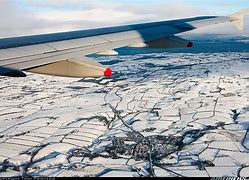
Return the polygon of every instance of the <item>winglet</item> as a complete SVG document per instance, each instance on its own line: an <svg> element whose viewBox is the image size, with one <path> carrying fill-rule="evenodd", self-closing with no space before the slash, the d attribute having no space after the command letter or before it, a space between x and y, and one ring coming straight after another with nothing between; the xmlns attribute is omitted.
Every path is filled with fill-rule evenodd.
<svg viewBox="0 0 249 180"><path fill-rule="evenodd" d="M232 20L237 28L241 31L243 31L244 27L244 16L249 14L249 8L245 9L241 11L231 15L230 18L231 16Z"/></svg>

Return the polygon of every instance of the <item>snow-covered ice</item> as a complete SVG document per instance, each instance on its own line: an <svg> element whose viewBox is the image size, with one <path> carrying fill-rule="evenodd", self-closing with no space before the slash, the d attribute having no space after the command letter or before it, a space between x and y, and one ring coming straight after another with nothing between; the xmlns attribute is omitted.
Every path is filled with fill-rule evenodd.
<svg viewBox="0 0 249 180"><path fill-rule="evenodd" d="M249 53L243 52L235 53L223 52L225 53L175 54L167 54L167 53L111 57L98 57L98 60L107 63L113 62L111 66L115 73L112 78L94 78L76 79L29 74L26 78L14 78L0 77L0 176L18 176L22 175L59 177L66 176L136 176L167 176L171 177L180 176L248 176L249 166L249 88Z"/></svg>

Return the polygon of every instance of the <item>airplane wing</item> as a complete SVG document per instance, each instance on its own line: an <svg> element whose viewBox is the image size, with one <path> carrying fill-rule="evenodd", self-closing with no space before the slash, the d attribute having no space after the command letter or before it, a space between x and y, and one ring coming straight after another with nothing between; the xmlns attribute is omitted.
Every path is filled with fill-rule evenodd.
<svg viewBox="0 0 249 180"><path fill-rule="evenodd" d="M118 53L112 49L128 46L134 47L155 48L168 48L193 47L193 43L175 36L176 34L196 29L202 27L215 24L227 22L234 22L239 31L243 29L244 16L249 13L249 8L229 16L205 16L174 20L129 25L86 30L50 34L48 34L0 39L0 75L4 76L21 77L26 76L24 71L50 75L69 77L87 77L108 76L112 76L112 70L101 65L93 60L86 57L86 55L94 54L109 55L117 55Z"/></svg>

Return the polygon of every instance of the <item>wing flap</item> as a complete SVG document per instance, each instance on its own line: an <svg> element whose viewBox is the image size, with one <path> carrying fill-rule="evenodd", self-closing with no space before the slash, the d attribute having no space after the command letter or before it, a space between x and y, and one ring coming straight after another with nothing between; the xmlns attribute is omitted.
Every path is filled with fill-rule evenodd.
<svg viewBox="0 0 249 180"><path fill-rule="evenodd" d="M74 49L92 46L93 47L94 45L107 43L108 41L99 37L95 36L91 37L89 37L77 39L72 40L62 41L47 43L48 46L53 48L57 50L57 51L61 51L70 49Z"/></svg>
<svg viewBox="0 0 249 180"><path fill-rule="evenodd" d="M69 59L53 63L38 67L26 70L29 72L41 74L58 76L67 77L75 77L79 78L86 77L92 77L107 76L111 75L108 68L105 67L100 64L89 58L84 57L84 58L73 59Z"/></svg>
<svg viewBox="0 0 249 180"><path fill-rule="evenodd" d="M27 57L36 55L49 53L56 52L56 50L55 49L44 44L39 44L41 45L36 45L21 47L16 48L2 49L0 51L0 66L2 61L7 60L13 59L21 57Z"/></svg>

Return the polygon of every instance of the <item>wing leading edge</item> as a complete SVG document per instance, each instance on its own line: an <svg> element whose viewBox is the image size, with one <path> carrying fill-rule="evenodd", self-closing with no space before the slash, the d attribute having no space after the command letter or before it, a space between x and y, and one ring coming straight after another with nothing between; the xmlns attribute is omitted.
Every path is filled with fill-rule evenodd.
<svg viewBox="0 0 249 180"><path fill-rule="evenodd" d="M15 76L19 77L24 75L21 70L26 71L44 74L71 77L109 76L112 74L112 71L91 59L84 57L89 54L118 55L113 49L126 46L153 48L167 48L190 47L194 45L190 42L175 36L175 34L193 30L205 26L227 22L234 22L238 29L242 30L244 18L245 14L249 14L249 9L246 9L230 16L206 16L166 21L111 27L97 29L85 30L61 33L19 37L0 39L0 75L10 76Z"/></svg>

